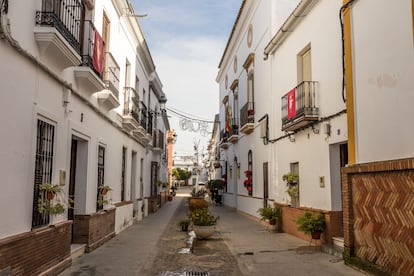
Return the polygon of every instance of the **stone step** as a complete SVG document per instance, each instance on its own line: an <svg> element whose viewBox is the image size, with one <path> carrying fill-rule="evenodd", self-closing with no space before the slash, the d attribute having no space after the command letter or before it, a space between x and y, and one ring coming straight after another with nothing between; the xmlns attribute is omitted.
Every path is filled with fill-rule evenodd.
<svg viewBox="0 0 414 276"><path fill-rule="evenodd" d="M71 256L72 260L77 258L81 256L85 253L86 244L71 244Z"/></svg>
<svg viewBox="0 0 414 276"><path fill-rule="evenodd" d="M329 245L325 244L323 245L322 246L322 251L326 253L342 259L343 257L344 248L336 245Z"/></svg>
<svg viewBox="0 0 414 276"><path fill-rule="evenodd" d="M343 249L344 245L344 237L333 237L332 240L334 245L339 246L337 247L342 247Z"/></svg>

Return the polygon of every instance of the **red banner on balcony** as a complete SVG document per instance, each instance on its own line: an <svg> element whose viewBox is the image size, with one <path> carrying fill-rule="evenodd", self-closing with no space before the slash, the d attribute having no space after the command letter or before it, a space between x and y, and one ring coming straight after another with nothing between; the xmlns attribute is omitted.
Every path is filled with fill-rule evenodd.
<svg viewBox="0 0 414 276"><path fill-rule="evenodd" d="M92 61L93 66L96 71L101 75L102 75L103 67L103 40L101 36L98 31L94 30L94 45Z"/></svg>
<svg viewBox="0 0 414 276"><path fill-rule="evenodd" d="M287 108L288 112L287 116L289 120L290 119L296 116L296 90L295 88L288 92L287 99Z"/></svg>

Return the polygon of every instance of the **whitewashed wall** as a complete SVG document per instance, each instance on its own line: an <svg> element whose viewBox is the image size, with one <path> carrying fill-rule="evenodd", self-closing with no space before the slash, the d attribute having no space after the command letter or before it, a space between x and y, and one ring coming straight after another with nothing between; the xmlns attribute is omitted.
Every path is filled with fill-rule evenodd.
<svg viewBox="0 0 414 276"><path fill-rule="evenodd" d="M412 1L408 0L394 1L391 6L389 1L381 0L357 1L352 10L352 28L354 79L355 111L356 145L357 150L356 157L357 163L362 163L413 157L414 155L412 122L414 117L414 80L413 76L414 66Z"/></svg>
<svg viewBox="0 0 414 276"><path fill-rule="evenodd" d="M346 108L341 95L342 77L340 28L338 14L341 5L340 1L319 1L311 11L273 54L269 56L272 67L271 96L273 105L270 123L270 138L274 139L286 135L281 129L281 97L293 88L299 83L297 56L307 46L311 44L312 80L318 82L317 99L320 117L328 117ZM300 188L300 205L315 208L327 210L340 210L340 182L336 176L331 178L331 171L339 172L339 164L330 161L330 145L347 142L346 114L343 114L328 121L316 125L315 128L319 130L319 134L315 134L311 128L295 133L295 142L290 142L288 137L276 142L275 149L276 160L271 182L275 185L271 191L276 201L286 203L290 201L290 197L286 192L287 188L282 176L290 171L290 163L299 162ZM326 122L331 124L332 133L329 137L323 133L323 126ZM319 177L325 177L325 187L321 188L319 184ZM332 169L331 166L338 166Z"/></svg>

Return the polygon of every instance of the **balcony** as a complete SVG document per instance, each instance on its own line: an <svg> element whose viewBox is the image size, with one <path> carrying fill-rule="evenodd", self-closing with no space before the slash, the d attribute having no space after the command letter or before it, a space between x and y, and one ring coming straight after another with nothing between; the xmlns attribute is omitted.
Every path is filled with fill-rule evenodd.
<svg viewBox="0 0 414 276"><path fill-rule="evenodd" d="M124 105L122 126L128 131L134 131L138 130L139 126L139 118L138 113L139 115L138 103L139 105L138 96L134 88L130 87L124 87Z"/></svg>
<svg viewBox="0 0 414 276"><path fill-rule="evenodd" d="M254 102L248 102L241 108L240 113L240 127L241 125L240 132L241 132L248 135L249 134L254 131L254 115L255 111L254 106Z"/></svg>
<svg viewBox="0 0 414 276"><path fill-rule="evenodd" d="M316 93L317 82L311 81L303 81L293 89L284 95L281 100L282 102L282 131L294 131L304 127L309 124L319 119L319 109L316 103L317 91Z"/></svg>
<svg viewBox="0 0 414 276"><path fill-rule="evenodd" d="M238 125L232 125L232 126L229 136L228 141L231 143L236 144L238 141L239 129ZM234 121L237 121L236 117L235 119L234 117Z"/></svg>
<svg viewBox="0 0 414 276"><path fill-rule="evenodd" d="M81 60L80 56L81 52L80 44L82 25L82 18L84 14L84 8L80 0L44 0L41 11L36 11L36 26L34 30L34 35L39 48L40 57L49 63L53 63L61 70L68 67L74 66L79 64Z"/></svg>
<svg viewBox="0 0 414 276"><path fill-rule="evenodd" d="M82 62L80 66L75 67L74 72L77 83L84 90L88 93L92 94L96 92L100 91L106 88L105 84L102 79L103 75L104 47L104 43L99 32L95 28L92 22L88 20L84 21L83 28L83 34L84 34L82 42L83 48L82 46L81 52Z"/></svg>
<svg viewBox="0 0 414 276"><path fill-rule="evenodd" d="M98 103L103 106L109 110L117 107L120 105L119 100L119 90L120 68L116 62L114 58L110 52L106 52L105 54L103 78L106 88L104 91L97 93Z"/></svg>
<svg viewBox="0 0 414 276"><path fill-rule="evenodd" d="M229 145L228 141L229 133L227 132L223 129L222 131L221 129L220 136L220 141L219 143L221 148L226 149L227 149Z"/></svg>
<svg viewBox="0 0 414 276"><path fill-rule="evenodd" d="M156 130L154 131L153 142L153 151L156 152L161 153L164 147L164 133L160 130L158 130L158 134Z"/></svg>

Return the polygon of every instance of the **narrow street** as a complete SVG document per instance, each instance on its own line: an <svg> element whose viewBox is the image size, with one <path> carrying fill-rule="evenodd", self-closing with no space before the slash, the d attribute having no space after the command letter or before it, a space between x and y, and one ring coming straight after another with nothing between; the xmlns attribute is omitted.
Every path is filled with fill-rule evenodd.
<svg viewBox="0 0 414 276"><path fill-rule="evenodd" d="M191 188L184 187L179 189L177 195L173 201L168 203L156 213L150 215L122 232L104 245L92 252L73 260L72 266L59 275L64 276L103 275L236 275L364 275L350 267L345 266L341 258L321 252L320 248L287 234L270 232L262 225L228 208L220 206L210 206L212 212L220 216L216 234L209 240L195 240L193 244L193 252L189 254L179 253L180 249L188 247L185 242L188 237L186 233L181 231L178 225L179 221L186 216L187 208L187 198ZM205 274L196 274L204 271Z"/></svg>

